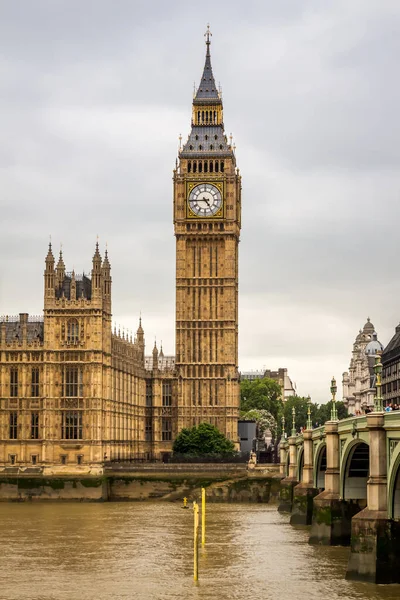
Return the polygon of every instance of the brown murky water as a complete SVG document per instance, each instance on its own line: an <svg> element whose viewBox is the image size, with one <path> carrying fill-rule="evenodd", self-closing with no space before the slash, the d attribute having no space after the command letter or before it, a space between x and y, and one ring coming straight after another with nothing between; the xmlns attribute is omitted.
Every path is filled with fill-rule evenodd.
<svg viewBox="0 0 400 600"><path fill-rule="evenodd" d="M319 599L400 600L400 586L377 586L344 581L348 548L309 547L307 530L290 527L287 516L279 515L274 505L208 505L207 547L200 552L200 578L196 585L192 580L192 510L182 510L179 505L166 503L74 504L0 504L1 537L0 542L0 600L108 600L181 599L252 600Z"/></svg>

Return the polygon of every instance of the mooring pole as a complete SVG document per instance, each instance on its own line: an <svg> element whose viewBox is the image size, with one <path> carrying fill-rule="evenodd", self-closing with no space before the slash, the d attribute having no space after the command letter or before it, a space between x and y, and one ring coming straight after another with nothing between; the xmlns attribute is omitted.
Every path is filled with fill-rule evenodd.
<svg viewBox="0 0 400 600"><path fill-rule="evenodd" d="M205 540L206 522L206 491L204 487L202 487L202 546L206 545L205 544Z"/></svg>
<svg viewBox="0 0 400 600"><path fill-rule="evenodd" d="M197 503L193 501L194 523L194 581L198 581L198 539L199 519L199 508Z"/></svg>

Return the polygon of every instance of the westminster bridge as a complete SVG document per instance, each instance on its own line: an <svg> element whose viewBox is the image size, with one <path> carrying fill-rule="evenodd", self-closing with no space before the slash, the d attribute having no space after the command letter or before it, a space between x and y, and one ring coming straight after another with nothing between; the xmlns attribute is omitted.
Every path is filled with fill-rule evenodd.
<svg viewBox="0 0 400 600"><path fill-rule="evenodd" d="M291 524L311 525L310 544L351 545L351 552L346 576L350 579L359 579L381 583L400 583L400 412L373 412L363 416L325 422L325 426L312 429L309 420L308 427L299 436L294 430L289 438L280 440L280 467L281 487L279 511L291 513Z"/></svg>

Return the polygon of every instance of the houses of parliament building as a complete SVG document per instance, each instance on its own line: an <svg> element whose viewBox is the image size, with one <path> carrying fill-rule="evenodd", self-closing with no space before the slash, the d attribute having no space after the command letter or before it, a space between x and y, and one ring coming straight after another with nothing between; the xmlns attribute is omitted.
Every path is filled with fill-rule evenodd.
<svg viewBox="0 0 400 600"><path fill-rule="evenodd" d="M161 458L172 451L172 444L180 430L205 421L217 426L227 437L236 442L239 404L238 357L238 247L241 222L241 180L233 149L224 132L222 97L216 86L211 66L209 30L206 35L206 57L201 81L193 100L191 130L187 140L181 147L173 177L173 208L176 243L176 354L174 359L165 357L155 345L151 356L145 357L145 335L140 320L134 339L112 329L112 278L107 249L102 257L96 243L90 276L67 272L62 253L55 258L50 244L45 260L43 316L33 317L24 312L17 317L0 317L0 471L15 468L40 468L44 474L71 472L101 473L105 462L112 460Z"/></svg>

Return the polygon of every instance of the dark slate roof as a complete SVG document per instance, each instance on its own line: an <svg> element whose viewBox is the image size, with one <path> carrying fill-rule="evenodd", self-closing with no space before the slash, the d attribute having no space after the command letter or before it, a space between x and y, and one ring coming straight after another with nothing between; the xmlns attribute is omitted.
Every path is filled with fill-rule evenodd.
<svg viewBox="0 0 400 600"><path fill-rule="evenodd" d="M189 157L194 155L201 156L207 155L212 156L231 155L232 151L227 142L222 125L218 125L200 126L194 125L187 141L184 145L180 155L184 157Z"/></svg>
<svg viewBox="0 0 400 600"><path fill-rule="evenodd" d="M195 97L195 101L212 100L220 100L219 94L216 86L212 70L211 62L211 58L208 43L207 47L207 51L204 69L200 84Z"/></svg>
<svg viewBox="0 0 400 600"><path fill-rule="evenodd" d="M44 336L44 325L43 321L35 321L33 322L29 322L26 324L27 332L27 341L29 342L38 341L43 342ZM6 343L12 343L13 341L17 341L22 340L22 329L23 325L18 321L16 322L6 322ZM5 340L1 340L2 342Z"/></svg>
<svg viewBox="0 0 400 600"><path fill-rule="evenodd" d="M91 299L91 279L84 274L75 276L76 284L76 299L83 297L89 300ZM56 298L59 299L64 295L65 299L70 299L71 278L70 274L66 275L60 288L56 289Z"/></svg>
<svg viewBox="0 0 400 600"><path fill-rule="evenodd" d="M382 363L384 364L395 358L400 355L400 324L396 328L394 335L386 347L382 354Z"/></svg>

